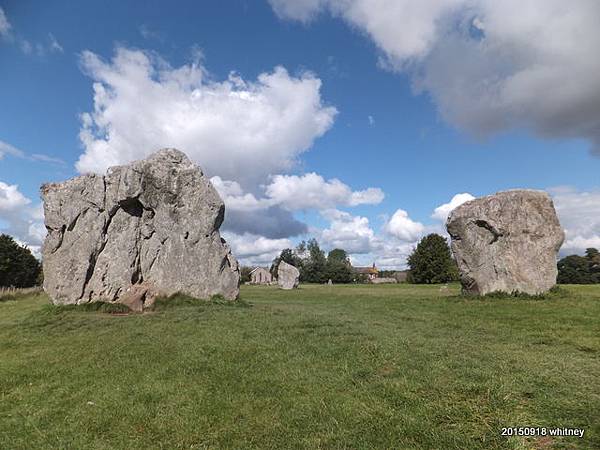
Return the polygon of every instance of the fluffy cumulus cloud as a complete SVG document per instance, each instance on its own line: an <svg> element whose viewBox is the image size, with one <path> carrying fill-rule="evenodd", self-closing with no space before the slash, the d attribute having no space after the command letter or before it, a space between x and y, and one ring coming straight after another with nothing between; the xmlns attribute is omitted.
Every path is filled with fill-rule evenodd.
<svg viewBox="0 0 600 450"><path fill-rule="evenodd" d="M302 176L288 175L277 175L273 177L271 182L266 188L266 195L274 201L283 205L288 209L297 210L313 208L318 209L324 209L333 208L339 205L346 206L355 206L363 204L378 204L384 199L384 192L377 188L369 188L365 190L353 192L348 186L337 179L333 179L326 181L321 176L314 173L309 173Z"/></svg>
<svg viewBox="0 0 600 450"><path fill-rule="evenodd" d="M226 203L226 213L224 228L238 233L245 232L260 234L269 238L283 238L307 233L308 227L294 218L293 211L314 209L319 210L331 209L340 206L355 206L363 204L377 204L383 200L384 194L380 189L370 188L360 191L352 191L350 187L336 179L326 180L313 172L302 176L292 175L277 175L270 177L270 183L262 186L263 195L258 197L251 193L244 191L240 184L234 181L224 180L217 176L213 177L211 181Z"/></svg>
<svg viewBox="0 0 600 450"><path fill-rule="evenodd" d="M388 0L269 0L279 17L307 22L325 10L341 18L370 37L381 51L383 65L392 70L407 71L413 76L416 90L429 92L445 120L476 135L485 135L512 128L528 128L542 136L553 138L585 138L591 143L593 151L600 153L600 76L600 59L597 54L600 43L600 2L593 0L566 2L562 0L535 0L524 2L517 0L492 1L486 0Z"/></svg>
<svg viewBox="0 0 600 450"><path fill-rule="evenodd" d="M314 230L317 235L326 249L341 248L352 254L364 254L373 251L377 245L374 232L370 227L368 218L359 216L354 216L347 212L334 209L323 211L322 216L331 223L328 228L321 230Z"/></svg>
<svg viewBox="0 0 600 450"><path fill-rule="evenodd" d="M80 135L85 151L77 163L79 172L103 172L110 166L142 158L162 147L175 147L184 151L211 176L217 175L226 180L235 180L247 188L262 182L268 175L291 169L299 154L310 148L316 138L324 134L332 125L337 112L334 107L325 105L320 96L321 81L310 72L293 77L282 66L261 74L255 81L247 81L232 73L225 81L215 81L199 61L174 68L155 54L119 47L111 61L103 61L97 54L87 51L82 54L81 63L85 71L94 81L94 111L83 114Z"/></svg>
<svg viewBox="0 0 600 450"><path fill-rule="evenodd" d="M410 218L407 212L401 209L398 209L384 226L385 230L391 235L396 237L401 240L409 242L414 241L420 237L425 232L425 227L422 223L414 221Z"/></svg>
<svg viewBox="0 0 600 450"><path fill-rule="evenodd" d="M224 232L223 235L231 247L233 252L242 264L252 266L265 266L270 265L274 258L278 256L283 249L293 247L292 241L285 239L270 239L263 236L248 233L238 234L228 232Z"/></svg>
<svg viewBox="0 0 600 450"><path fill-rule="evenodd" d="M475 197L468 193L460 193L455 195L454 195L452 199L447 203L441 205L435 208L433 213L431 217L435 219L439 220L445 223L450 212L457 207L468 201L475 199Z"/></svg>
<svg viewBox="0 0 600 450"><path fill-rule="evenodd" d="M600 248L600 191L589 191L591 192L580 191L567 187L550 189L558 216L562 226L565 230L565 241L561 249L561 254L563 255L576 253L581 254L589 247Z"/></svg>
<svg viewBox="0 0 600 450"><path fill-rule="evenodd" d="M31 200L25 197L18 189L18 185L10 185L0 181L0 210L4 213L14 212L23 207L31 203Z"/></svg>
<svg viewBox="0 0 600 450"><path fill-rule="evenodd" d="M104 172L108 167L144 157L161 147L175 147L184 151L204 169L226 204L225 220L222 229L236 254L243 263L264 263L271 260L284 248L292 246L289 237L308 235L309 227L295 217L295 212L311 210L325 211L337 208L380 203L385 195L378 187L355 190L338 179L326 179L315 173L288 175L301 154L332 126L338 110L323 101L320 93L321 81L310 72L294 76L281 67L263 73L254 81L245 80L233 73L225 80L215 80L204 67L200 55L195 62L178 67L172 67L154 53L117 47L114 57L107 62L92 52L84 52L81 57L82 68L93 80L94 110L81 116L80 138L85 150L76 164L79 172ZM346 226L345 236L350 236L351 226L341 217L332 221L331 229L322 231L327 240ZM351 247L358 250L366 249L364 236L359 236ZM369 239L369 226L356 229Z"/></svg>
<svg viewBox="0 0 600 450"><path fill-rule="evenodd" d="M35 255L39 257L40 248L46 233L45 227L43 225L43 212L40 205L32 206L32 201L20 192L17 185L13 185L0 181L0 233L6 233L13 237L20 243L28 246Z"/></svg>
<svg viewBox="0 0 600 450"><path fill-rule="evenodd" d="M265 196L258 198L253 194L245 192L237 181L224 180L217 175L210 180L225 200L228 206L234 209L250 211L275 206L279 206L290 211L313 209L321 210L334 208L338 206L347 206L351 207L366 204L378 204L385 198L382 190L378 188L370 188L360 191L354 191L347 185L337 179L326 180L315 172L302 175L275 175L270 177L270 182L262 187Z"/></svg>
<svg viewBox="0 0 600 450"><path fill-rule="evenodd" d="M325 249L342 248L347 250L354 265L362 266L376 263L378 267L385 269L405 269L407 258L423 235L434 230L410 219L405 211L399 210L377 230L373 228L367 217L353 215L347 212L333 209L322 211L321 216L329 222L328 228L317 230L311 230ZM390 231L390 223L394 224Z"/></svg>

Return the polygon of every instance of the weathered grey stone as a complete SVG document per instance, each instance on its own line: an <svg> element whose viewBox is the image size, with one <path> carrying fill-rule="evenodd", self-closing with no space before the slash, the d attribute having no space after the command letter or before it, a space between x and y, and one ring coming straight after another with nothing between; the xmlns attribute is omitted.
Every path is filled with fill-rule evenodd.
<svg viewBox="0 0 600 450"><path fill-rule="evenodd" d="M292 289L298 287L299 283L299 270L295 267L289 264L284 261L280 261L278 268L278 284L280 288L285 289Z"/></svg>
<svg viewBox="0 0 600 450"><path fill-rule="evenodd" d="M451 246L459 268L464 293L483 295L494 291L510 292L519 292L534 295L546 292L555 285L557 274L557 253L564 239L564 234L555 211L553 203L548 194L542 191L526 190L511 190L480 198L467 202L453 210L449 215L446 226L451 238Z"/></svg>
<svg viewBox="0 0 600 450"><path fill-rule="evenodd" d="M141 161L110 168L105 176L85 175L61 183L42 186L47 237L43 248L44 288L55 304L77 304L95 301L126 302L136 311L152 302L156 295L169 295L180 292L199 298L208 298L218 293L228 299L236 299L239 293L239 265L218 232L224 216L224 204L214 188L198 167L181 152L173 149L164 149Z"/></svg>

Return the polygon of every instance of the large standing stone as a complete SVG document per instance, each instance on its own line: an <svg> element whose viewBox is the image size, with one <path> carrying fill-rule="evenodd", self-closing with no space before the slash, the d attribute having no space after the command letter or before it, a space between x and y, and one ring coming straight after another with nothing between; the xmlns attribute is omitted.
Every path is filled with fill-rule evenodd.
<svg viewBox="0 0 600 450"><path fill-rule="evenodd" d="M285 289L292 289L298 287L299 283L299 270L295 267L289 264L284 261L280 261L278 268L278 284L280 288Z"/></svg>
<svg viewBox="0 0 600 450"><path fill-rule="evenodd" d="M45 223L48 233L43 249L44 288L55 304L77 304L95 301L123 302L136 311L151 303L156 295L169 295L180 292L199 298L208 298L218 293L228 299L236 299L239 293L239 266L218 231L224 216L224 203L200 169L181 152L173 149L165 149L151 155L148 159L110 168L105 176L89 175L77 177L62 183L44 185L41 190L44 203Z"/></svg>
<svg viewBox="0 0 600 450"><path fill-rule="evenodd" d="M534 295L545 292L555 285L557 274L557 253L564 239L564 233L561 227L551 199L546 192L531 190L512 190L480 198L467 202L453 210L449 215L446 226L451 238L451 246L460 271L463 292L482 295L496 291L525 293Z"/></svg>

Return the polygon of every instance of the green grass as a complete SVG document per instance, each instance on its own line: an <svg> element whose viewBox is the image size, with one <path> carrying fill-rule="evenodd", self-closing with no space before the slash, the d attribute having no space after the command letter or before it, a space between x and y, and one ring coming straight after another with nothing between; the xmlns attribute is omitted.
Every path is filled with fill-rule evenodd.
<svg viewBox="0 0 600 450"><path fill-rule="evenodd" d="M242 301L231 305L221 301L199 302L181 296L159 304L153 313L123 316L79 308L50 306L43 293L0 302L0 449L203 449L207 448L264 449L355 449L600 448L600 286L565 287L543 299L494 296L490 298L464 298L457 295L459 287L397 285L337 286L304 286L294 291L281 291L273 287L242 287ZM585 438L501 438L499 429L508 426L571 427L585 428Z"/></svg>

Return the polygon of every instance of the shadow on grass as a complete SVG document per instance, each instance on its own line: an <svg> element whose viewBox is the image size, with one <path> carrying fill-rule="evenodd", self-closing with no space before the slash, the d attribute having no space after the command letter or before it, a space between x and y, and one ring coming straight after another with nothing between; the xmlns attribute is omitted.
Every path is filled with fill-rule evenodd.
<svg viewBox="0 0 600 450"><path fill-rule="evenodd" d="M214 295L208 300L200 299L180 293L177 293L167 297L157 297L151 310L157 312L183 307L207 307L217 305L232 307L248 308L253 306L252 304L241 299L233 300L233 301L225 299L222 295Z"/></svg>
<svg viewBox="0 0 600 450"><path fill-rule="evenodd" d="M130 308L124 304L111 302L98 301L76 305L46 305L46 308L52 309L56 313L60 313L73 311L86 312L96 312L114 314L122 314L131 312Z"/></svg>
<svg viewBox="0 0 600 450"><path fill-rule="evenodd" d="M462 294L445 297L448 299L463 301L467 300L476 301L516 300L529 300L540 301L555 300L569 296L570 292L566 289L557 285L556 285L547 292L542 294L533 295L522 292L516 291L511 292L497 291L482 295L474 295Z"/></svg>
<svg viewBox="0 0 600 450"><path fill-rule="evenodd" d="M220 295L214 295L208 300L200 299L179 293L166 297L163 296L157 297L153 305L145 311L157 312L184 307L205 307L217 305L232 307L252 307L252 304L243 300L239 299L232 301L226 299ZM127 306L117 302L96 301L82 304L59 305L49 304L42 306L42 314L47 316L56 315L60 315L70 312L85 312L115 314L119 315L132 313L131 309Z"/></svg>

